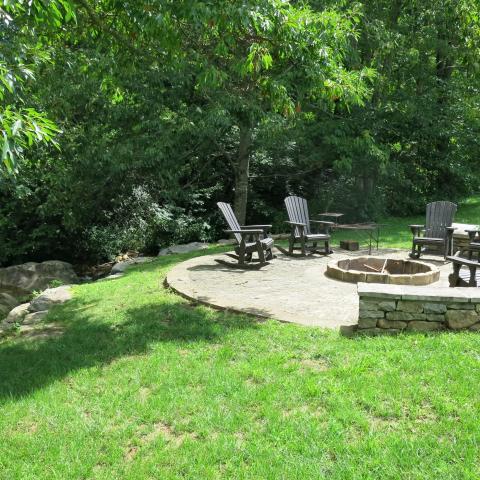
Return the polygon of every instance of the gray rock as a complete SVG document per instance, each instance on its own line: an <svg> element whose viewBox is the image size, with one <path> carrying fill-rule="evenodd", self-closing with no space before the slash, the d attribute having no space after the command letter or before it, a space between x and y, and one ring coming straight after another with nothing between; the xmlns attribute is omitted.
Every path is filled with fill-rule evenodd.
<svg viewBox="0 0 480 480"><path fill-rule="evenodd" d="M428 314L438 314L445 313L447 309L446 305L445 304L437 303L425 303L424 306L424 312Z"/></svg>
<svg viewBox="0 0 480 480"><path fill-rule="evenodd" d="M476 303L478 304L475 304L475 308L477 312L480 312L480 303Z"/></svg>
<svg viewBox="0 0 480 480"><path fill-rule="evenodd" d="M448 310L445 315L449 328L457 330L467 328L477 323L480 319L478 313L474 310Z"/></svg>
<svg viewBox="0 0 480 480"><path fill-rule="evenodd" d="M397 310L400 311L412 313L422 313L423 311L423 305L424 304L413 301L399 301L397 305Z"/></svg>
<svg viewBox="0 0 480 480"><path fill-rule="evenodd" d="M386 317L388 320L397 321L404 321L421 320L425 320L426 316L425 314L421 313L412 313L396 311L394 312L387 312Z"/></svg>
<svg viewBox="0 0 480 480"><path fill-rule="evenodd" d="M121 278L124 274L123 272L119 272L112 275L98 279L97 282L100 282L112 280L119 278Z"/></svg>
<svg viewBox="0 0 480 480"><path fill-rule="evenodd" d="M137 257L128 260L116 263L112 268L111 272L111 276L120 273L122 273L130 267L135 265L152 262L156 257Z"/></svg>
<svg viewBox="0 0 480 480"><path fill-rule="evenodd" d="M234 239L220 239L222 240L218 240L217 244L220 245L231 245L236 244L236 240Z"/></svg>
<svg viewBox="0 0 480 480"><path fill-rule="evenodd" d="M407 328L408 331L417 331L421 332L442 330L446 327L442 322L424 321L412 321L408 323Z"/></svg>
<svg viewBox="0 0 480 480"><path fill-rule="evenodd" d="M426 319L427 321L431 321L444 322L445 320L445 316L444 314L440 314L428 313L426 315Z"/></svg>
<svg viewBox="0 0 480 480"><path fill-rule="evenodd" d="M26 303L19 305L11 310L5 320L6 323L11 324L18 323L22 323L22 322L24 318L28 313L28 309L30 305L30 303Z"/></svg>
<svg viewBox="0 0 480 480"><path fill-rule="evenodd" d="M51 306L64 303L72 298L71 287L67 286L63 286L59 287L45 290L43 293L31 301L29 308L29 312L35 312L48 310Z"/></svg>
<svg viewBox="0 0 480 480"><path fill-rule="evenodd" d="M377 300L379 301L369 300L360 300L359 306L360 310L371 311L371 310L390 311L394 311L396 306L395 301Z"/></svg>
<svg viewBox="0 0 480 480"><path fill-rule="evenodd" d="M379 328L386 329L394 329L401 330L406 328L407 326L407 322L390 320L382 319L380 319L377 324Z"/></svg>
<svg viewBox="0 0 480 480"><path fill-rule="evenodd" d="M359 307L360 311L375 311L379 310L379 303L378 301L366 300L360 299L359 303Z"/></svg>
<svg viewBox="0 0 480 480"><path fill-rule="evenodd" d="M9 306L0 304L0 319L5 318L8 314L11 309Z"/></svg>
<svg viewBox="0 0 480 480"><path fill-rule="evenodd" d="M30 262L24 264L12 266L4 268L0 268L0 288L5 289L10 289L24 293L30 293L36 290L44 290L53 281L59 281L65 284L69 284L78 283L78 278L73 269L72 265L68 263L60 261L53 260L40 263Z"/></svg>
<svg viewBox="0 0 480 480"><path fill-rule="evenodd" d="M470 327L469 326L469 330L474 331L480 331L480 322L475 324Z"/></svg>
<svg viewBox="0 0 480 480"><path fill-rule="evenodd" d="M383 311L365 310L360 310L359 314L359 318L362 319L373 319L384 318L385 314Z"/></svg>
<svg viewBox="0 0 480 480"><path fill-rule="evenodd" d="M358 322L358 328L361 329L365 329L372 328L376 327L377 321L377 319L367 318L360 318Z"/></svg>
<svg viewBox="0 0 480 480"><path fill-rule="evenodd" d="M0 292L0 319L6 317L10 311L20 303L20 300L16 298L10 294L6 292Z"/></svg>
<svg viewBox="0 0 480 480"><path fill-rule="evenodd" d="M179 245L175 245L165 248L161 249L158 256L163 256L171 254L186 253L199 250L203 250L208 248L208 244L200 242L191 242L191 243Z"/></svg>
<svg viewBox="0 0 480 480"><path fill-rule="evenodd" d="M448 310L475 310L475 305L470 303L464 304L466 303L448 303L447 306Z"/></svg>
<svg viewBox="0 0 480 480"><path fill-rule="evenodd" d="M386 312L393 311L395 311L396 307L396 302L394 301L383 301L378 304L379 305L379 309Z"/></svg>
<svg viewBox="0 0 480 480"><path fill-rule="evenodd" d="M46 316L48 312L46 310L42 311L38 311L31 313L27 314L24 318L22 324L25 325L31 325L35 324L39 322Z"/></svg>
<svg viewBox="0 0 480 480"><path fill-rule="evenodd" d="M0 292L0 304L4 305L10 308L11 309L18 305L19 303L18 299L6 292Z"/></svg>

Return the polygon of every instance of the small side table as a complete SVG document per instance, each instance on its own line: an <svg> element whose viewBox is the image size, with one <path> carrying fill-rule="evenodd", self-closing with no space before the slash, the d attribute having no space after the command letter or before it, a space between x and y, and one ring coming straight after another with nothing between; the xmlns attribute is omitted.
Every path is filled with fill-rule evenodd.
<svg viewBox="0 0 480 480"><path fill-rule="evenodd" d="M339 224L338 223L339 218L343 216L344 215L343 213L333 212L324 212L317 215L325 219L329 219L333 220L334 225L332 226L334 227Z"/></svg>

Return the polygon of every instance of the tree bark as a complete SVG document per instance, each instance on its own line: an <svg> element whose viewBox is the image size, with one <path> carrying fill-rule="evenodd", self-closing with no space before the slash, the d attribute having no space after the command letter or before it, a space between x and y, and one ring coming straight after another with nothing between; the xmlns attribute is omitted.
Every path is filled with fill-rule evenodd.
<svg viewBox="0 0 480 480"><path fill-rule="evenodd" d="M252 134L250 125L244 124L239 125L240 133L237 161L235 167L235 181L234 204L234 210L240 225L244 225L246 220L246 212L248 196L249 170L249 152L251 144Z"/></svg>

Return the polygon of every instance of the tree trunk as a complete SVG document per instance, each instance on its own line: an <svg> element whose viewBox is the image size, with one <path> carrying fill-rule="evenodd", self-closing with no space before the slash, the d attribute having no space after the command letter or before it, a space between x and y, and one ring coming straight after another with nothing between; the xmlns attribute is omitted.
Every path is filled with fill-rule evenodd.
<svg viewBox="0 0 480 480"><path fill-rule="evenodd" d="M251 127L246 124L240 124L240 137L239 142L238 155L235 167L235 181L234 204L234 210L240 225L244 225L246 220L246 211L248 195L249 169L249 151L251 143Z"/></svg>

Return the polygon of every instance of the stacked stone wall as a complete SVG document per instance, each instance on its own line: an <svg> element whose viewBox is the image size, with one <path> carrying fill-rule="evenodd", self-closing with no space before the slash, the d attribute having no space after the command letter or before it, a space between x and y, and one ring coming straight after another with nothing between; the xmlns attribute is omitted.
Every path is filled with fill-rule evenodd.
<svg viewBox="0 0 480 480"><path fill-rule="evenodd" d="M379 285L375 287L371 284L359 284L359 312L358 329L359 333L372 334L398 333L404 331L422 331L463 330L480 331L480 296L477 289L471 288L450 289L444 288L401 287L397 286Z"/></svg>

